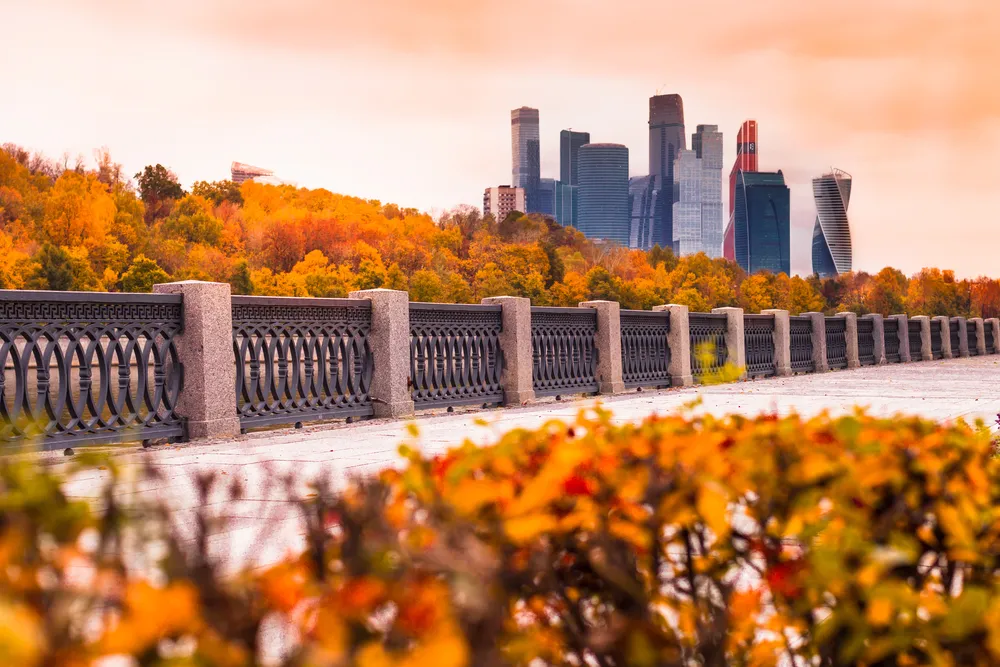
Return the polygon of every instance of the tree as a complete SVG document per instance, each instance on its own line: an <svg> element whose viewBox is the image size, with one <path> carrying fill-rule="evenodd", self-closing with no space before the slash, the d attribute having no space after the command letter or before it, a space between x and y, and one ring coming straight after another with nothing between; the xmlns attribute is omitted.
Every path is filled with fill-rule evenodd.
<svg viewBox="0 0 1000 667"><path fill-rule="evenodd" d="M420 270L413 275L410 281L410 300L417 302L431 302L440 301L445 293L445 289L440 277L435 272L427 270Z"/></svg>
<svg viewBox="0 0 1000 667"><path fill-rule="evenodd" d="M154 284L170 282L171 278L155 261L140 254L135 258L127 271L121 277L121 283L122 291L126 292L147 293L152 292Z"/></svg>
<svg viewBox="0 0 1000 667"><path fill-rule="evenodd" d="M176 175L160 163L153 166L147 165L142 172L134 174L138 183L140 195L146 207L147 215L147 222L164 217L169 214L173 201L182 198L186 194L177 179Z"/></svg>
<svg viewBox="0 0 1000 667"><path fill-rule="evenodd" d="M114 221L116 210L114 201L107 191L107 187L92 174L80 174L69 171L59 177L47 198L44 218L41 229L40 240L58 246L70 246L86 244L95 245L101 243Z"/></svg>
<svg viewBox="0 0 1000 667"><path fill-rule="evenodd" d="M213 202L214 206L219 206L224 202L229 202L238 206L242 206L244 200L239 185L231 180L209 182L205 181L198 181L193 184L192 189L192 194L202 197Z"/></svg>
<svg viewBox="0 0 1000 667"><path fill-rule="evenodd" d="M36 267L26 282L26 287L31 289L67 291L71 289L74 281L72 261L68 252L63 248L47 243L41 249L35 257Z"/></svg>
<svg viewBox="0 0 1000 667"><path fill-rule="evenodd" d="M234 265L228 281L230 283L233 294L244 295L249 295L253 294L253 286L249 264L245 259L241 259Z"/></svg>
<svg viewBox="0 0 1000 667"><path fill-rule="evenodd" d="M189 195L178 201L169 215L162 223L162 231L169 237L177 238L187 243L202 243L210 245L215 245L219 243L223 228L222 222L213 215L211 203L206 199L196 195Z"/></svg>

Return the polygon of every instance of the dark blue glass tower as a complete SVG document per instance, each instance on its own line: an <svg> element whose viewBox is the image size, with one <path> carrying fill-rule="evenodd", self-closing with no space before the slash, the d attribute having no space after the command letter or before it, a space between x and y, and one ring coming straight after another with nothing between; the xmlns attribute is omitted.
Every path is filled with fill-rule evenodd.
<svg viewBox="0 0 1000 667"><path fill-rule="evenodd" d="M735 260L748 273L765 270L775 273L790 274L790 196L782 172L753 172L739 171L736 181L734 216L735 238Z"/></svg>
<svg viewBox="0 0 1000 667"><path fill-rule="evenodd" d="M577 228L588 238L610 240L625 246L629 245L630 217L629 205L628 150L624 145L600 143L583 145L580 149L578 160L579 179Z"/></svg>

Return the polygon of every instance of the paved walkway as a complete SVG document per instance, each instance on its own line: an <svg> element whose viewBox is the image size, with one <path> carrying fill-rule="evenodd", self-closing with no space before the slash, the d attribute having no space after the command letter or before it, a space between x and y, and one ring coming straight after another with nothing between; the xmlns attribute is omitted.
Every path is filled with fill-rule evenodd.
<svg viewBox="0 0 1000 667"><path fill-rule="evenodd" d="M268 564L299 543L299 521L281 489L273 483L277 476L291 475L301 493L308 493L307 481L328 474L340 485L349 475L370 473L399 462L397 447L404 435L405 422L374 420L351 425L338 424L252 433L235 440L161 447L145 451L133 447L114 449L116 462L133 471L143 462L155 463L161 471L159 479L136 481L122 497L124 501L161 500L176 508L179 531L192 531L194 510L201 504L193 480L197 472L214 471L224 483L238 481L244 489L243 500L229 501L223 488L217 488L205 503L210 511L229 521L214 533L212 548L231 566ZM704 387L634 393L600 399L614 414L615 421L638 421L653 413L669 413L699 397L703 400L697 410L721 414L736 412L751 415L773 411L813 415L825 410L841 414L860 404L879 416L903 412L940 420L981 418L991 425L1000 409L1000 356L982 357L886 366ZM580 408L594 404L594 399L568 401L544 401L522 408L417 415L421 447L428 453L442 452L467 437L483 445L513 427L534 428L553 418L572 420ZM65 484L69 495L96 499L109 472L93 470L77 475ZM46 455L45 460L60 467L63 459ZM487 420L488 426L475 425L477 420Z"/></svg>

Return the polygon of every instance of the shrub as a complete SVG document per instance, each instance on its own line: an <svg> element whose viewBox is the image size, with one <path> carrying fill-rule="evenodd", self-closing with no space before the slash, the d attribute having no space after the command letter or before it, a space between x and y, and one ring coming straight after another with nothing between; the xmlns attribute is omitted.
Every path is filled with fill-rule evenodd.
<svg viewBox="0 0 1000 667"><path fill-rule="evenodd" d="M422 456L411 443L402 448L407 464L336 493L319 483L312 498L289 497L302 509L309 547L299 558L232 579L221 578L200 537L185 543L166 533L168 548L158 571L145 578L130 570L121 551L123 511L108 492L100 516L62 497L56 478L10 461L0 463L4 513L0 531L0 653L8 664L79 664L103 654L130 653L142 664L252 665L266 618L279 617L296 630L299 641L285 660L294 665L720 665L988 665L1000 661L1000 597L997 593L1000 480L988 436L963 424L939 425L913 418L876 419L861 413L839 418L653 417L638 425L616 425L607 411L584 412L572 425L554 421L535 431L514 430L488 448L465 445L435 457ZM221 478L200 477L198 487L206 500ZM73 568L91 573L84 586L70 574ZM196 522L203 534L209 516Z"/></svg>

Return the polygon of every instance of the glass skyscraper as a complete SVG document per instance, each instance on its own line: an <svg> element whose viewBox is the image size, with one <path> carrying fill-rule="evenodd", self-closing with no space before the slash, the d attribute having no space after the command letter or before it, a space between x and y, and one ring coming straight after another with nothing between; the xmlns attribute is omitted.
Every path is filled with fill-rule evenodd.
<svg viewBox="0 0 1000 667"><path fill-rule="evenodd" d="M782 172L753 172L739 171L737 175L734 202L734 237L735 260L748 273L764 270L780 273L790 274L790 196Z"/></svg>
<svg viewBox="0 0 1000 667"><path fill-rule="evenodd" d="M538 190L538 204L534 212L549 216L555 217L556 211L556 200L557 180L549 178L541 178Z"/></svg>
<svg viewBox="0 0 1000 667"><path fill-rule="evenodd" d="M729 211L725 231L723 237L723 256L727 259L735 261L735 230L734 217L736 182L739 171L758 172L757 141L757 122L753 120L748 120L743 123L738 132L737 139L737 157L730 174L729 193Z"/></svg>
<svg viewBox="0 0 1000 667"><path fill-rule="evenodd" d="M512 180L512 186L524 188L525 192L527 212L535 212L539 195L540 179L540 146L539 111L533 108L523 107L511 111Z"/></svg>
<svg viewBox="0 0 1000 667"><path fill-rule="evenodd" d="M649 176L656 176L656 181L659 185L658 196L654 212L654 222L653 243L665 247L671 247L673 239L674 164L679 151L686 148L686 137L684 127L683 102L679 94L652 96L649 101Z"/></svg>
<svg viewBox="0 0 1000 667"><path fill-rule="evenodd" d="M625 246L629 246L630 216L629 206L628 149L620 144L597 143L581 146L577 160L579 180L577 228L588 238L610 240Z"/></svg>
<svg viewBox="0 0 1000 667"><path fill-rule="evenodd" d="M580 132L569 130L561 130L560 135L560 177L557 187L557 202L563 197L567 198L565 204L558 202L556 218L564 226L575 226L575 222L578 215L578 157L580 147L590 143L590 134L586 132Z"/></svg>
<svg viewBox="0 0 1000 667"><path fill-rule="evenodd" d="M722 174L723 164L723 135L718 129L718 125L697 125L697 131L692 137L692 148L701 162L701 222L702 250L710 257L721 257L722 252L723 230Z"/></svg>
<svg viewBox="0 0 1000 667"><path fill-rule="evenodd" d="M834 168L831 172L813 180L812 184L817 213L813 234L812 253L813 272L824 278L829 278L852 271L852 248L850 228L847 211L849 205L852 183L852 175Z"/></svg>

